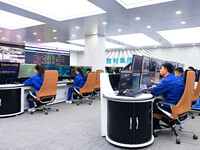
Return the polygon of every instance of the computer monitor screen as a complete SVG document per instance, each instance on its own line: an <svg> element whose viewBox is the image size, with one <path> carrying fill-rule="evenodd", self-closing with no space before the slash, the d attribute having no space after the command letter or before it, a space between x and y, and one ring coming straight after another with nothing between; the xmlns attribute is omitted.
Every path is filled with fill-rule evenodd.
<svg viewBox="0 0 200 150"><path fill-rule="evenodd" d="M36 74L35 73L34 71L35 69L35 64L20 64L19 70L18 77L30 77Z"/></svg>
<svg viewBox="0 0 200 150"><path fill-rule="evenodd" d="M184 66L186 65L179 63L178 62L178 67L182 67L184 70Z"/></svg>
<svg viewBox="0 0 200 150"><path fill-rule="evenodd" d="M44 68L44 70L57 70L57 65L52 65L46 64L42 64L42 65Z"/></svg>
<svg viewBox="0 0 200 150"><path fill-rule="evenodd" d="M141 74L140 87L142 89L147 89L152 86L152 84L151 80L149 76L149 73L143 73Z"/></svg>
<svg viewBox="0 0 200 150"><path fill-rule="evenodd" d="M160 81L160 74L161 73L157 72L155 74L155 80L153 81Z"/></svg>
<svg viewBox="0 0 200 150"><path fill-rule="evenodd" d="M148 72L149 70L150 62L150 58L146 56L142 56L142 60L143 58L142 63L142 72Z"/></svg>
<svg viewBox="0 0 200 150"><path fill-rule="evenodd" d="M133 88L139 88L140 86L139 87L140 83L140 73L133 73L132 79L133 81Z"/></svg>
<svg viewBox="0 0 200 150"><path fill-rule="evenodd" d="M160 79L160 73L158 72L149 72L149 77L151 81L155 81L158 82Z"/></svg>
<svg viewBox="0 0 200 150"><path fill-rule="evenodd" d="M135 72L141 72L142 64L142 56L134 55L133 56L132 67L132 71Z"/></svg>
<svg viewBox="0 0 200 150"><path fill-rule="evenodd" d="M156 66L155 70L156 72L160 72L161 67L163 63L163 61L161 60L156 60Z"/></svg>
<svg viewBox="0 0 200 150"><path fill-rule="evenodd" d="M87 76L87 74L86 70L88 69L92 69L93 68L88 66L87 68L87 66L83 66L82 69L84 77L85 76Z"/></svg>
<svg viewBox="0 0 200 150"><path fill-rule="evenodd" d="M0 73L2 74L13 75L17 75L19 70L19 63L4 62L1 62L0 65L1 69Z"/></svg>
<svg viewBox="0 0 200 150"><path fill-rule="evenodd" d="M61 76L70 76L71 74L71 67L69 66L57 66L58 71L58 75Z"/></svg>
<svg viewBox="0 0 200 150"><path fill-rule="evenodd" d="M155 71L156 70L157 60L153 58L152 57L150 64L149 72L150 71Z"/></svg>
<svg viewBox="0 0 200 150"><path fill-rule="evenodd" d="M132 82L133 76L132 78L133 74L133 73L129 71L121 71L120 76L119 91L119 93L121 93L126 90L128 89L132 89L133 85L133 80Z"/></svg>
<svg viewBox="0 0 200 150"><path fill-rule="evenodd" d="M119 86L120 78L120 74L109 74L109 79L112 87L114 91L118 90Z"/></svg>
<svg viewBox="0 0 200 150"><path fill-rule="evenodd" d="M73 79L76 75L76 68L77 70L78 66L72 66L71 69L71 76ZM79 68L80 68L80 67L79 66Z"/></svg>

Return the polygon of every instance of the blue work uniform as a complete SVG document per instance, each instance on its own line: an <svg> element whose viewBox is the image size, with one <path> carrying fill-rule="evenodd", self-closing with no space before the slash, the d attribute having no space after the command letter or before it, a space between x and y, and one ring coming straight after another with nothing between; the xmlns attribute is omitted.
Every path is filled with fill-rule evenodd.
<svg viewBox="0 0 200 150"><path fill-rule="evenodd" d="M74 86L77 86L81 88L85 85L85 81L81 74L80 73L75 77L74 82ZM74 87L70 87L72 88L69 88L68 93L68 99L66 100L71 100L72 96L72 92L76 92L74 89ZM79 88L76 89L79 91Z"/></svg>
<svg viewBox="0 0 200 150"><path fill-rule="evenodd" d="M180 79L183 83L184 81L184 74L182 74L177 78Z"/></svg>
<svg viewBox="0 0 200 150"><path fill-rule="evenodd" d="M24 85L31 85L36 92L38 92L41 88L44 80L44 76L40 76L38 72L37 74L34 75L28 79L24 82ZM30 99L30 98L34 98L29 94L27 96L27 100L29 104L29 108L33 108L34 106L33 100L32 102ZM34 93L33 91L33 95L36 95L35 91ZM41 104L37 103L37 107L38 106Z"/></svg>
<svg viewBox="0 0 200 150"><path fill-rule="evenodd" d="M198 72L195 72L195 82L198 82L199 78L198 77Z"/></svg>
<svg viewBox="0 0 200 150"><path fill-rule="evenodd" d="M154 95L163 95L164 97L164 102L175 104L177 104L181 98L183 94L184 90L185 87L183 82L179 81L181 80L179 79L172 74L170 74L166 76L162 81L162 82L155 87L151 89L151 93Z"/></svg>

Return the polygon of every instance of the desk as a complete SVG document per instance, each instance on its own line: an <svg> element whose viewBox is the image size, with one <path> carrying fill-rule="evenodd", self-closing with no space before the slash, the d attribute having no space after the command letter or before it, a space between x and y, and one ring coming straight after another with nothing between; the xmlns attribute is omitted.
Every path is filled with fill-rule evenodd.
<svg viewBox="0 0 200 150"><path fill-rule="evenodd" d="M33 88L30 86L25 86L22 84L3 84L5 85L0 85L0 117L4 117L13 116L20 114L24 112L24 110L29 108L28 103L26 99L26 97L29 92L29 91L33 91ZM73 81L59 81L58 83L57 90L57 94L56 98L53 103L50 104L58 103L63 102L67 100L67 93L68 89L73 83Z"/></svg>
<svg viewBox="0 0 200 150"><path fill-rule="evenodd" d="M137 148L146 146L152 144L154 140L153 133L153 124L152 126L153 119L152 110L153 95L149 94L143 94L136 97L132 97L116 96L116 92L112 91L107 74L101 74L101 135L106 137L107 141L115 145L123 147L133 148Z"/></svg>

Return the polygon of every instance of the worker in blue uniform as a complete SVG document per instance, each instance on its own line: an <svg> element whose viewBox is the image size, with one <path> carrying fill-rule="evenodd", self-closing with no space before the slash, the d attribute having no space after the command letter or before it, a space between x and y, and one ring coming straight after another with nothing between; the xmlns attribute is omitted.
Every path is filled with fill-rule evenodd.
<svg viewBox="0 0 200 150"><path fill-rule="evenodd" d="M175 76L181 80L183 83L184 81L184 72L182 67L177 67L175 70Z"/></svg>
<svg viewBox="0 0 200 150"><path fill-rule="evenodd" d="M74 88L75 86L76 90L80 91L78 90L83 87L85 85L85 81L83 77L83 73L81 69L82 68L77 68L76 71L77 76L75 77L74 82L74 87L70 87L68 91L68 98L66 102L67 103L72 103L71 98L72 100L72 92L76 92ZM73 97L76 98L76 96Z"/></svg>
<svg viewBox="0 0 200 150"><path fill-rule="evenodd" d="M164 63L161 68L160 73L164 78L161 82L160 84L159 84L155 87L151 88L151 92L152 94L157 96L159 95L163 95L164 99L162 100L167 103L177 104L181 98L183 94L185 86L184 86L183 82L174 75L173 76L174 67L172 64L168 63ZM163 112L158 109L156 103L162 99L156 99L153 105L153 110L154 114L158 114L165 115ZM159 119L155 118L154 117L153 124L154 129L160 128ZM162 106L166 111L171 112L171 111L170 107L163 105L165 106Z"/></svg>
<svg viewBox="0 0 200 150"><path fill-rule="evenodd" d="M89 68L86 70L87 76L85 76L85 82L87 79L88 74L91 72L91 69Z"/></svg>
<svg viewBox="0 0 200 150"><path fill-rule="evenodd" d="M194 69L194 67L190 66L189 66L187 70L191 70L195 72L195 82L198 82L199 78L198 80L198 70Z"/></svg>
<svg viewBox="0 0 200 150"><path fill-rule="evenodd" d="M24 82L24 85L31 85L35 91L35 92L31 93L36 96L36 91L37 92L41 89L44 79L44 67L40 65L36 65L35 68L35 70L34 70L36 74L32 76ZM32 98L31 94L28 94L27 96L27 100L29 104L29 108L28 111L31 112L35 112L36 110L35 108L33 96ZM36 107L39 107L40 105L36 100L35 102L37 106Z"/></svg>

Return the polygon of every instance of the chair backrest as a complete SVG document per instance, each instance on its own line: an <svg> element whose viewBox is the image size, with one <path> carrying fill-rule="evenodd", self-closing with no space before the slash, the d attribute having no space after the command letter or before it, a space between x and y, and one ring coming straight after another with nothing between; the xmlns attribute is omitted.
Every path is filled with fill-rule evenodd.
<svg viewBox="0 0 200 150"><path fill-rule="evenodd" d="M44 79L43 84L40 90L36 93L37 99L38 101L41 97L54 96L57 94L57 90L58 76L58 71L56 70L46 70L44 74Z"/></svg>
<svg viewBox="0 0 200 150"><path fill-rule="evenodd" d="M104 71L102 70L97 70L96 80L95 85L95 89L98 88L100 88L100 73L104 73Z"/></svg>
<svg viewBox="0 0 200 150"><path fill-rule="evenodd" d="M84 94L91 93L94 91L96 79L96 72L90 72L88 75L85 85L80 89L80 95Z"/></svg>
<svg viewBox="0 0 200 150"><path fill-rule="evenodd" d="M192 101L197 101L195 100L199 99L200 89L200 72L198 72L198 79L199 77L198 83L193 95Z"/></svg>
<svg viewBox="0 0 200 150"><path fill-rule="evenodd" d="M195 72L193 71L189 71L185 72L186 76L185 74L186 80L185 89L183 94L180 100L177 104L176 106L172 107L172 111L173 117L174 120L178 119L178 115L184 113L189 112L187 111L191 110L191 104L194 91L195 79Z"/></svg>

